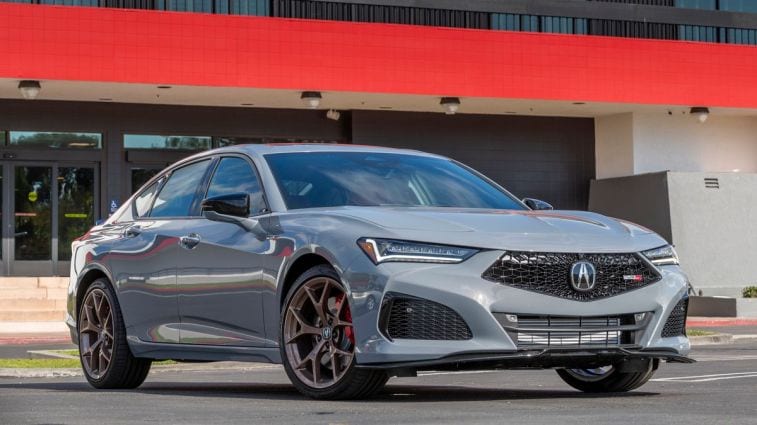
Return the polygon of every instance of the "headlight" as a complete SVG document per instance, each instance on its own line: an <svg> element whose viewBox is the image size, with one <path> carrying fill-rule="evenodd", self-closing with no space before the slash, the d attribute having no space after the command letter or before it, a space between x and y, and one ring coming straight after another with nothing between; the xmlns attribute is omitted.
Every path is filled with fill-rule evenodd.
<svg viewBox="0 0 757 425"><path fill-rule="evenodd" d="M358 241L358 245L375 264L379 264L385 262L413 262L436 263L460 263L479 251L469 248L413 242L405 241L365 238L362 238Z"/></svg>
<svg viewBox="0 0 757 425"><path fill-rule="evenodd" d="M666 245L661 247L641 252L643 255L655 265L679 265L679 260L677 254L674 248L670 245Z"/></svg>

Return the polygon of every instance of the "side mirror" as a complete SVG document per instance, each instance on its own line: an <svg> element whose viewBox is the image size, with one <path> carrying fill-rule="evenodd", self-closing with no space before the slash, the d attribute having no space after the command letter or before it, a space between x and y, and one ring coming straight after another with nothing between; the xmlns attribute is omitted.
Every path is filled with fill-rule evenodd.
<svg viewBox="0 0 757 425"><path fill-rule="evenodd" d="M525 198L521 201L532 210L552 210L555 208L551 204L537 199L529 198Z"/></svg>
<svg viewBox="0 0 757 425"><path fill-rule="evenodd" d="M245 193L233 193L230 194L212 197L203 200L201 206L203 214L210 220L225 221L228 220L217 220L216 215L230 216L238 218L246 218L250 216L249 198L249 194Z"/></svg>

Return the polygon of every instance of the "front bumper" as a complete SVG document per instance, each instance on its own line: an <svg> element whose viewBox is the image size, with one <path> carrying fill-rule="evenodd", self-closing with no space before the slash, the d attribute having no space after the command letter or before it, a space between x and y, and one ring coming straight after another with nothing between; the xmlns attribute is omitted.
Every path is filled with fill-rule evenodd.
<svg viewBox="0 0 757 425"><path fill-rule="evenodd" d="M510 287L482 279L481 274L501 255L502 251L482 252L460 264L451 265L399 263L388 263L376 266L366 259L358 259L343 275L351 291L353 322L356 331L357 363L364 367L439 367L458 364L485 365L492 367L566 367L566 358L585 367L599 360L603 362L633 357L656 358L672 361L685 361L691 346L686 336L661 337L662 329L673 308L686 295L688 285L685 275L676 267L664 267L660 282L615 296L588 302L572 301ZM647 317L632 342L609 347L560 346L530 347L525 350L496 317L503 314L571 317L615 316L647 313ZM470 329L473 338L462 340L389 339L379 326L381 305L387 293L398 293L431 301L449 307L462 317Z"/></svg>

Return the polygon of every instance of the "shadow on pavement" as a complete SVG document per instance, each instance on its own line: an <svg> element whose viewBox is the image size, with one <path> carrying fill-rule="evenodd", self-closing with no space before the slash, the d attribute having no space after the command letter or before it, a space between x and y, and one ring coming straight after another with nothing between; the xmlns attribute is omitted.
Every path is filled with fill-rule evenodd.
<svg viewBox="0 0 757 425"><path fill-rule="evenodd" d="M552 399L595 399L649 397L660 393L638 391L626 393L587 394L572 390L558 390L546 389L542 390L528 389L524 390L454 386L430 386L388 385L382 392L367 400L360 400L361 403L404 402L437 402L498 401ZM179 383L163 382L147 383L136 390L95 390L85 383L51 383L0 384L0 388L17 388L50 390L57 391L111 394L126 393L172 396L250 398L264 400L303 400L302 396L289 384L252 383L248 384L232 383Z"/></svg>

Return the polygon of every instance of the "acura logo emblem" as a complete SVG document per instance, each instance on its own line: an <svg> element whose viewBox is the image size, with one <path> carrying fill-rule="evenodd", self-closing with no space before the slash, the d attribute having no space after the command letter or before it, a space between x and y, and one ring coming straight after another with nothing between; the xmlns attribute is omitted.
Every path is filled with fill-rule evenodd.
<svg viewBox="0 0 757 425"><path fill-rule="evenodd" d="M596 270L594 265L587 261L580 261L573 264L571 269L570 281L573 288L577 291L584 292L592 290L596 283Z"/></svg>

